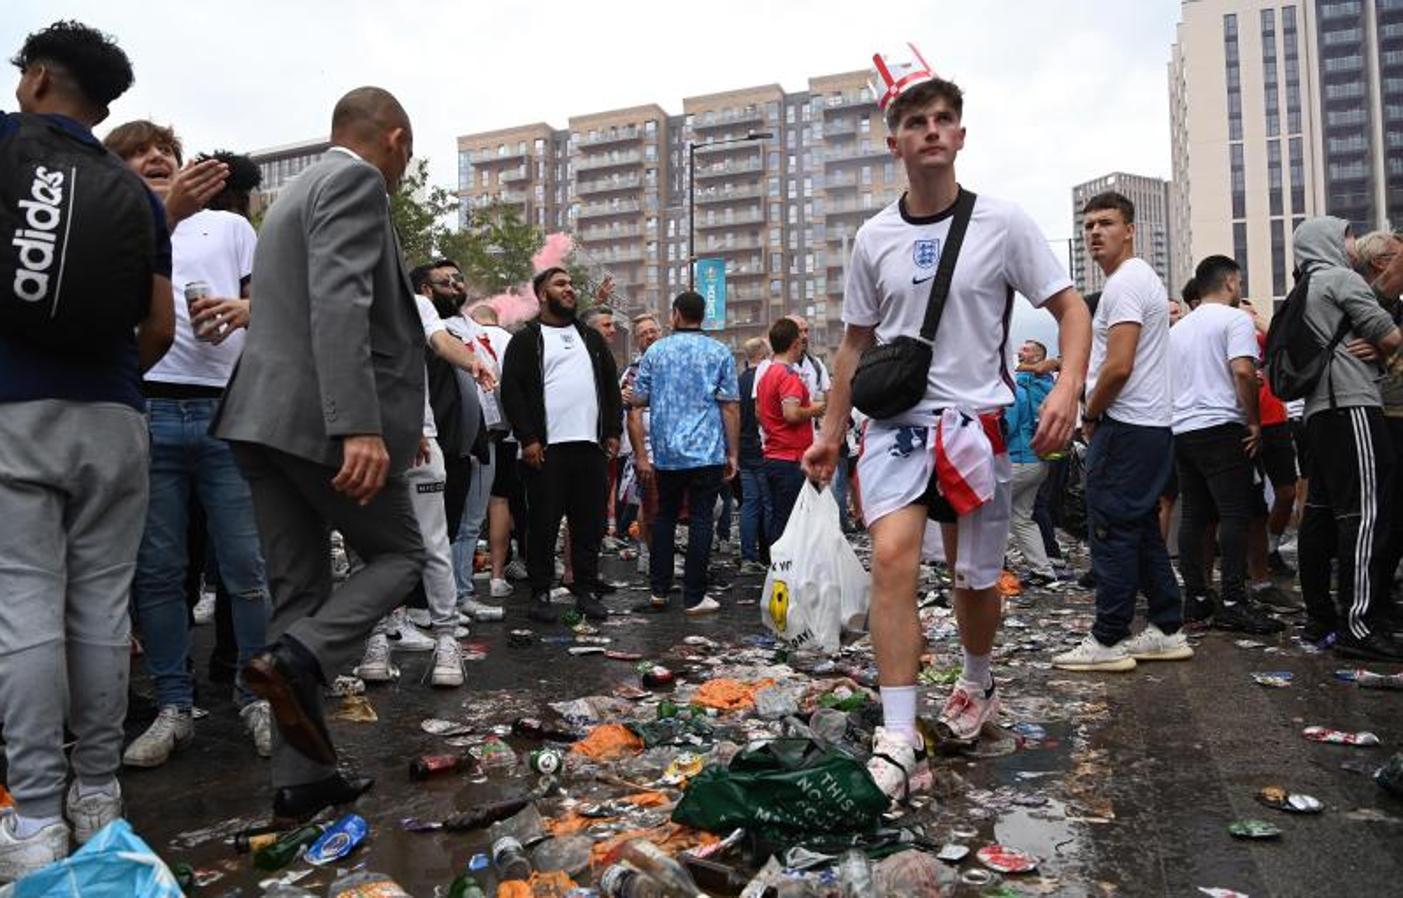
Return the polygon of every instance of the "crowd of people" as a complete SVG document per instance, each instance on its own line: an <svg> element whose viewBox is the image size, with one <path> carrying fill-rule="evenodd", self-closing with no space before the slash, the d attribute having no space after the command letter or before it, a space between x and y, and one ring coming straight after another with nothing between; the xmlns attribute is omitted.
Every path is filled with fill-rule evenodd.
<svg viewBox="0 0 1403 898"><path fill-rule="evenodd" d="M1399 362L1403 243L1391 232L1355 237L1346 221L1321 216L1296 228L1297 299L1327 361L1296 403L1273 395L1267 320L1244 298L1240 266L1225 255L1203 259L1178 302L1134 250L1135 207L1121 194L1101 193L1083 208L1087 248L1108 279L1100 295L1080 296L1034 222L1015 204L965 189L954 170L965 141L962 91L923 62L876 58L879 104L909 189L856 233L831 374L802 317L781 317L736 356L702 329L706 301L691 290L627 323L638 355L618 367L608 284L587 299L561 266L534 275L539 315L509 331L449 258L407 269L388 207L414 152L411 119L393 95L372 86L347 92L331 112L331 150L284 189L256 232L248 216L258 168L232 152L186 160L175 129L140 120L115 126L100 143L92 132L132 81L131 63L109 36L65 21L30 36L17 55L19 113L0 116L5 213L22 221L11 293L0 301L0 708L13 808L0 814L0 883L62 858L122 812L119 766L157 767L196 737L190 607L208 589L217 635L209 679L230 685L254 751L271 759L274 815L297 820L357 798L372 782L341 769L323 709L324 687L347 670L372 683L396 677L395 652L431 651L430 686L462 687L465 627L501 617L510 599L540 626L557 624L562 600L588 621L606 620L615 586L600 574L602 546L621 548L650 582L643 613L673 612L676 527L686 519L680 612L714 614L725 601L711 561L737 507L740 572L761 574L807 483L832 484L845 531L865 529L872 541L870 628L883 711L868 767L881 789L898 798L928 748L916 722L923 639L916 596L922 565L936 559L951 571L963 664L934 729L941 741L972 744L1001 709L991 651L1004 609L997 585L1011 561L1026 581L1045 586L1069 578L1052 524L1068 465L1081 460L1096 618L1084 641L1050 662L1071 671L1120 671L1194 655L1184 633L1193 625L1269 635L1300 605L1271 578L1295 574L1281 550L1296 521L1304 638L1348 657L1403 662L1392 585L1402 549L1403 368ZM156 720L122 748L133 644L156 691ZM1056 319L1059 351L1029 339L1008 359L1015 293ZM875 414L866 382L915 373L905 406ZM65 170L109 186L77 200ZM1133 632L1138 593L1148 600L1145 627Z"/></svg>

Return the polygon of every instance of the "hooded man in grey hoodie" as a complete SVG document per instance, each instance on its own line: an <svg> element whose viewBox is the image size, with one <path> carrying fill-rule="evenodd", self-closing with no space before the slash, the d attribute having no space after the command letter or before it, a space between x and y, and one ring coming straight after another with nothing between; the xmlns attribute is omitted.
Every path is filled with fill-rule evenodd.
<svg viewBox="0 0 1403 898"><path fill-rule="evenodd" d="M1305 423L1311 459L1310 484L1299 536L1300 585L1309 616L1305 637L1318 642L1338 630L1337 652L1347 657L1403 662L1403 648L1379 623L1386 587L1380 563L1390 522L1380 516L1379 494L1391 476L1393 452L1383 417L1379 367L1352 354L1346 346L1357 339L1373 343L1385 357L1403 343L1403 335L1379 303L1368 283L1354 271L1355 239L1346 220L1328 216L1306 220L1294 233L1295 262L1300 276L1309 276L1305 321L1324 345L1346 319L1350 325L1348 337L1339 344L1305 406ZM1330 592L1330 558L1337 563L1338 593L1333 602Z"/></svg>

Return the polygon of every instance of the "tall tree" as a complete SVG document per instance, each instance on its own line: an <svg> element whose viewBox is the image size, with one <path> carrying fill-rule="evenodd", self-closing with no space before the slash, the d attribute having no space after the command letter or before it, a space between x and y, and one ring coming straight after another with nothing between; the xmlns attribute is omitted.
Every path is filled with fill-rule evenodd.
<svg viewBox="0 0 1403 898"><path fill-rule="evenodd" d="M434 257L437 245L444 230L440 220L457 208L449 193L441 188L428 188L429 171L427 158L420 158L406 171L399 190L390 197L391 218L398 233L406 263L411 267L428 262Z"/></svg>

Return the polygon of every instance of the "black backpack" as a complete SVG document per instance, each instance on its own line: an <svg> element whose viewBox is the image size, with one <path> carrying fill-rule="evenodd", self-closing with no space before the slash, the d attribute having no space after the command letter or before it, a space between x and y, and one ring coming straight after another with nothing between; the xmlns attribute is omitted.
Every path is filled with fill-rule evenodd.
<svg viewBox="0 0 1403 898"><path fill-rule="evenodd" d="M1306 319L1310 274L1308 270L1303 272L1271 319L1266 342L1264 367L1271 390L1281 401L1308 399L1323 375L1327 375L1336 348L1350 331L1351 323L1347 315L1343 317L1337 330L1326 343Z"/></svg>
<svg viewBox="0 0 1403 898"><path fill-rule="evenodd" d="M145 185L121 160L100 145L84 141L45 116L20 113L9 116L19 126L0 142L0 311L0 331L40 346L61 351L88 350L127 335L148 313L152 290L154 242L153 211Z"/></svg>

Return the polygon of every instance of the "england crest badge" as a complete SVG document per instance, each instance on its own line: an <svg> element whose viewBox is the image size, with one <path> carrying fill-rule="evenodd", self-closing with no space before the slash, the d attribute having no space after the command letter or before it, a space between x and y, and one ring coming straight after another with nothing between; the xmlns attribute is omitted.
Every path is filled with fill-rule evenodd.
<svg viewBox="0 0 1403 898"><path fill-rule="evenodd" d="M918 239L913 242L913 262L917 269L933 269L939 260L941 243L937 237L928 239Z"/></svg>

